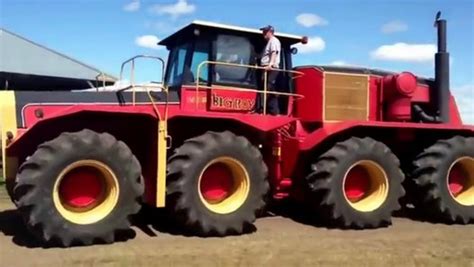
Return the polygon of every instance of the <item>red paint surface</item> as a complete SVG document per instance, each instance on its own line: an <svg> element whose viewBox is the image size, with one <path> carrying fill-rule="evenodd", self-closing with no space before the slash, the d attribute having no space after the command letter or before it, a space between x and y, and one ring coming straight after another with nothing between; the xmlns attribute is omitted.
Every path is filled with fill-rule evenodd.
<svg viewBox="0 0 474 267"><path fill-rule="evenodd" d="M64 176L59 187L59 193L61 201L68 206L79 208L86 208L91 206L95 206L99 202L103 192L103 182L101 177L97 170L87 167L81 167L72 170Z"/></svg>
<svg viewBox="0 0 474 267"><path fill-rule="evenodd" d="M401 96L412 96L418 86L416 77L411 73L407 72L403 72L399 74L385 76L383 79L384 87L388 89L384 91L388 96L392 96L397 94Z"/></svg>
<svg viewBox="0 0 474 267"><path fill-rule="evenodd" d="M417 85L417 80L415 76L411 73L407 72L403 72L396 76L396 87L399 93L403 95L410 96L413 94L416 89Z"/></svg>
<svg viewBox="0 0 474 267"><path fill-rule="evenodd" d="M376 121L378 122L356 121L346 121L348 122L332 123L326 123L322 125L322 127L308 134L300 144L300 149L304 151L310 150L325 140L330 136L349 130L356 128L363 128L370 132L371 128L398 129L408 129L413 130L422 129L445 130L470 132L474 136L474 126L461 125L453 124L453 121L449 124L439 124L419 123L397 122L384 122Z"/></svg>
<svg viewBox="0 0 474 267"><path fill-rule="evenodd" d="M429 103L430 99L429 90L430 90L428 86L419 84L416 89L413 93L412 97L412 101L418 103Z"/></svg>
<svg viewBox="0 0 474 267"><path fill-rule="evenodd" d="M410 121L412 117L412 98L417 88L417 78L411 73L407 72L403 72L399 74L390 75L383 77L383 102L385 103L385 107L383 119L389 121Z"/></svg>
<svg viewBox="0 0 474 267"><path fill-rule="evenodd" d="M377 77L372 76L369 80L369 115L368 119L372 121L378 120L381 117L380 112L382 105L381 100L380 102L381 96L380 97L381 91L379 87L381 83L379 78Z"/></svg>
<svg viewBox="0 0 474 267"><path fill-rule="evenodd" d="M232 173L226 165L221 163L217 163L208 167L203 174L200 184L200 189L201 193L206 200L210 202L218 202L223 200L229 196L232 192L234 186Z"/></svg>
<svg viewBox="0 0 474 267"><path fill-rule="evenodd" d="M384 118L385 119L389 121L410 121L412 117L412 103L411 98L407 97L394 97L387 103L387 107L386 112Z"/></svg>
<svg viewBox="0 0 474 267"><path fill-rule="evenodd" d="M370 183L368 174L366 170L361 166L356 166L350 170L346 177L344 185L344 192L346 196L351 202L355 202L363 198L365 194L369 191L370 187Z"/></svg>
<svg viewBox="0 0 474 267"><path fill-rule="evenodd" d="M464 188L468 181L468 178L462 168L458 165L454 165L449 175L448 182L448 188L452 195L456 196L464 190Z"/></svg>
<svg viewBox="0 0 474 267"><path fill-rule="evenodd" d="M295 102L295 117L299 117L303 121L312 122L323 121L323 81L324 77L323 72L317 69L312 67L297 69L305 75L295 80L295 90L296 94L303 95L305 98L300 99Z"/></svg>
<svg viewBox="0 0 474 267"><path fill-rule="evenodd" d="M199 112L200 111L206 111L208 106L208 90L203 88L198 90L197 91L195 87L190 86L186 86L181 89L181 109Z"/></svg>

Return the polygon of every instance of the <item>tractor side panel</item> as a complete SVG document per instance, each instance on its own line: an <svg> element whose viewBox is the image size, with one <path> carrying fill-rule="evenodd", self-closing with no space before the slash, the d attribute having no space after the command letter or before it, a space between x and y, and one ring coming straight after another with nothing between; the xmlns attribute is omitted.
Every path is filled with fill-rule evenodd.
<svg viewBox="0 0 474 267"><path fill-rule="evenodd" d="M203 88L198 90L197 91L195 87L183 87L181 90L181 109L184 110L188 110L196 112L206 112L208 103L207 105L208 100L207 98L208 94L207 92L208 90Z"/></svg>
<svg viewBox="0 0 474 267"><path fill-rule="evenodd" d="M295 102L295 117L299 117L302 121L311 122L318 122L323 120L323 89L324 75L322 71L318 69L314 68L299 69L304 75L296 79L295 80L295 88L296 94L303 95L305 98L300 99Z"/></svg>

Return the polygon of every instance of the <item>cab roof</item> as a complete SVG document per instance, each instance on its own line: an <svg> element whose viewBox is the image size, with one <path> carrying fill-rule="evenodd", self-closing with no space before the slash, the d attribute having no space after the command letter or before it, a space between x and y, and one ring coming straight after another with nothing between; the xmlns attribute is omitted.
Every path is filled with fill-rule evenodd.
<svg viewBox="0 0 474 267"><path fill-rule="evenodd" d="M168 46L176 42L177 40L194 33L194 29L215 30L216 32L223 31L241 33L245 33L256 36L257 35L261 36L262 31L258 29L249 28L237 26L223 24L211 22L196 20L187 25L171 35L162 40L157 44L161 45ZM303 36L275 32L275 36L279 38L281 42L287 43L291 45L301 42L303 38Z"/></svg>

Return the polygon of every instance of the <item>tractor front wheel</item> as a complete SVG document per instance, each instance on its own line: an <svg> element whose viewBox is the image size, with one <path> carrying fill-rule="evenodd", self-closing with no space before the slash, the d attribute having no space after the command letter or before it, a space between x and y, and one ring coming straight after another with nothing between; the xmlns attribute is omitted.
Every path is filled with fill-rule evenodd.
<svg viewBox="0 0 474 267"><path fill-rule="evenodd" d="M175 150L174 155L168 160L167 199L172 217L189 233L204 236L223 236L231 234L241 234L255 221L257 212L263 208L265 204L264 200L269 188L267 177L267 168L258 149L251 144L246 138L227 132L218 133L214 132L209 132L205 134L185 141L183 145Z"/></svg>
<svg viewBox="0 0 474 267"><path fill-rule="evenodd" d="M65 247L75 244L89 245L97 241L108 243L114 242L115 231L128 229L130 225L129 216L138 212L140 208L140 200L144 190L140 164L131 151L125 144L106 133L101 134L88 130L84 130L76 133L64 133L55 139L41 144L33 155L20 166L13 195L19 210L22 214L28 227L41 239L47 242L55 242Z"/></svg>
<svg viewBox="0 0 474 267"><path fill-rule="evenodd" d="M399 200L404 194L402 183L404 176L399 167L399 160L390 150L387 146L370 138L359 139L354 137L337 144L318 159L316 163L312 165L312 171L306 179L310 193L309 200L316 216L318 216L331 225L346 228L374 228L390 224L393 211L400 208Z"/></svg>

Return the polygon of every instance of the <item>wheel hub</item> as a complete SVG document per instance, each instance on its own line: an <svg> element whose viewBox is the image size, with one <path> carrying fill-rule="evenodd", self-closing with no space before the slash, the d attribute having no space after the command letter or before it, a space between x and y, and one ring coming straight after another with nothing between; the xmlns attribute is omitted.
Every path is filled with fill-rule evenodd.
<svg viewBox="0 0 474 267"><path fill-rule="evenodd" d="M219 157L206 165L199 178L199 196L206 207L213 212L220 214L227 214L235 211L243 205L247 198L249 193L250 181L249 176L245 168L238 160L228 157Z"/></svg>
<svg viewBox="0 0 474 267"><path fill-rule="evenodd" d="M86 209L100 202L103 195L103 182L100 177L100 173L98 173L96 169L89 167L80 167L71 171L65 175L59 189L62 202L66 205L81 209Z"/></svg>
<svg viewBox="0 0 474 267"><path fill-rule="evenodd" d="M216 163L208 167L208 168L203 175L201 182L201 190L202 194L206 201L213 203L217 203L225 199L230 195L234 185L232 177L232 173L227 166L221 163Z"/></svg>
<svg viewBox="0 0 474 267"><path fill-rule="evenodd" d="M455 161L451 166L449 170L447 182L448 184L448 190L455 201L462 205L466 206L470 206L474 205L474 157L462 157Z"/></svg>
<svg viewBox="0 0 474 267"><path fill-rule="evenodd" d="M66 219L77 224L91 224L101 220L107 216L114 208L118 201L119 188L117 178L111 169L103 163L93 160L82 160L73 163L66 167L60 174L56 180L53 191L53 202L58 212Z"/></svg>
<svg viewBox="0 0 474 267"><path fill-rule="evenodd" d="M347 198L352 202L356 202L364 197L368 191L370 187L370 179L368 179L368 173L363 167L359 166L355 166L349 173L346 181L344 190Z"/></svg>
<svg viewBox="0 0 474 267"><path fill-rule="evenodd" d="M343 192L346 199L350 206L358 211L365 212L370 212L382 206L388 196L389 183L386 173L380 165L373 161L367 160L363 160L352 165L346 173L343 183Z"/></svg>

